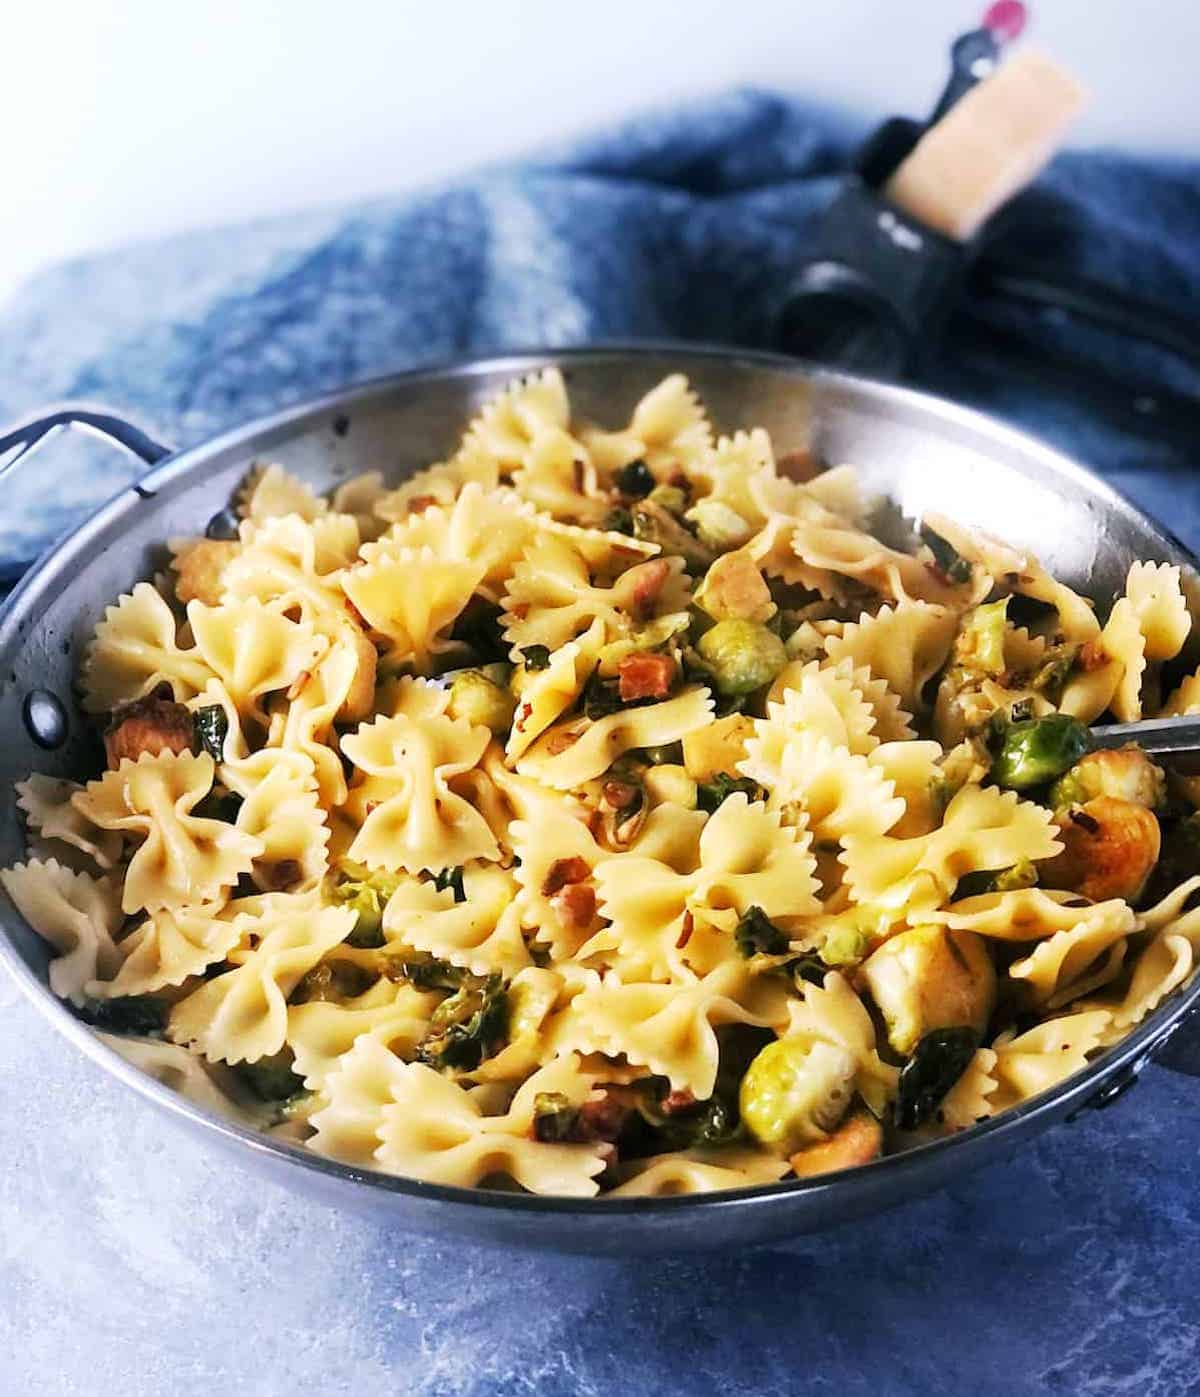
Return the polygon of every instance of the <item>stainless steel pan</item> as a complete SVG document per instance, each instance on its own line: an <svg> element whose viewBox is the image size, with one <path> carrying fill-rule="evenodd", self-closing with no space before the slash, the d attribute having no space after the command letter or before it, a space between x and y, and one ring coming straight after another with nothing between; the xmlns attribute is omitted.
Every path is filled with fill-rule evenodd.
<svg viewBox="0 0 1200 1397"><path fill-rule="evenodd" d="M11 787L31 769L75 777L96 759L92 740L70 694L79 656L106 604L163 564L168 537L197 533L222 512L251 461L276 460L323 490L348 474L379 467L395 479L446 454L474 409L513 377L553 361L563 365L577 411L607 422L620 422L639 396L669 371L688 374L720 428L765 425L780 453L807 446L828 463L851 462L910 519L934 508L1037 552L1058 577L1102 600L1120 590L1130 561L1143 558L1182 564L1193 614L1200 619L1200 577L1183 546L1084 468L1018 431L933 397L761 355L665 344L526 354L395 376L309 402L174 455L111 414L65 408L29 423L5 440L18 446L41 440L49 427L78 421L141 456L153 468L45 556L14 592L0 615L0 859L10 863L24 847ZM1010 1152L1055 1122L1116 1099L1177 1030L1200 996L1200 979L1082 1073L1041 1098L954 1137L841 1174L702 1197L583 1202L441 1187L347 1168L213 1117L124 1062L50 994L46 984L47 951L5 898L0 904L0 957L32 1004L97 1064L176 1117L181 1126L317 1195L394 1217L398 1226L553 1249L615 1254L746 1245L813 1230L899 1203ZM885 507L878 516L883 533L902 529L900 514Z"/></svg>

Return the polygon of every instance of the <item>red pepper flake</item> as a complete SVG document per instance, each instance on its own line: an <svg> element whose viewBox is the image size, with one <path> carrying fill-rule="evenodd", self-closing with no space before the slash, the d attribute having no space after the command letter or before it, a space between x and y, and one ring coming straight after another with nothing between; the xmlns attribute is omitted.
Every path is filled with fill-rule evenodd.
<svg viewBox="0 0 1200 1397"><path fill-rule="evenodd" d="M668 1116L689 1110L696 1105L696 1098L691 1089L683 1089L670 1091L661 1103L659 1108L662 1114Z"/></svg>
<svg viewBox="0 0 1200 1397"><path fill-rule="evenodd" d="M623 703L647 698L660 699L668 697L677 672L676 662L670 655L640 652L622 659L618 666L618 692Z"/></svg>
<svg viewBox="0 0 1200 1397"><path fill-rule="evenodd" d="M436 497L432 495L419 495L411 498L408 502L408 514L421 513L437 503Z"/></svg>
<svg viewBox="0 0 1200 1397"><path fill-rule="evenodd" d="M681 931L676 943L676 949L683 949L690 940L694 930L694 919L690 910L685 910L682 923Z"/></svg>
<svg viewBox="0 0 1200 1397"><path fill-rule="evenodd" d="M517 731L522 731L526 722L532 714L532 705L527 702L523 702L518 709L515 717L514 724Z"/></svg>
<svg viewBox="0 0 1200 1397"><path fill-rule="evenodd" d="M569 884L581 882L590 876L591 869L584 859L578 856L556 860L550 867L541 887L542 894L548 897L559 892Z"/></svg>
<svg viewBox="0 0 1200 1397"><path fill-rule="evenodd" d="M585 462L577 457L572 463L574 491L578 494L584 493L585 471Z"/></svg>

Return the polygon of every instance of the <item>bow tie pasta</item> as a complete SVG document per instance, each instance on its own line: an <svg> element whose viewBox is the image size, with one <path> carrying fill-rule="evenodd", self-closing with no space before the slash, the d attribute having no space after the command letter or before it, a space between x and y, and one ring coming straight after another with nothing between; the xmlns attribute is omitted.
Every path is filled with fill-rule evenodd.
<svg viewBox="0 0 1200 1397"><path fill-rule="evenodd" d="M1095 607L1023 551L937 515L921 520L908 548L875 537L853 467L791 473L761 426L717 434L687 380L671 375L607 428L573 413L563 376L553 367L514 384L479 412L454 452L397 483L372 470L325 495L275 463L255 466L237 498L237 537L170 539L171 571L107 607L81 664L81 704L103 735L105 770L32 775L15 790L29 854L0 875L17 912L51 950L50 985L123 1056L202 1105L344 1163L435 1183L575 1196L653 1197L772 1185L850 1167L969 1127L1064 1081L1120 1040L1196 973L1200 926L1200 782L1168 776L1138 750L1091 751L1090 722L1200 712L1200 673L1180 672L1191 621L1179 567L1135 562L1120 596Z"/></svg>

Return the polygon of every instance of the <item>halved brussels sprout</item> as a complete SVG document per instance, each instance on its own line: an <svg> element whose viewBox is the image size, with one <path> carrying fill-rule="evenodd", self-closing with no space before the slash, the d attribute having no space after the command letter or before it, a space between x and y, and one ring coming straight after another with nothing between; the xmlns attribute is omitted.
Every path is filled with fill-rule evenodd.
<svg viewBox="0 0 1200 1397"><path fill-rule="evenodd" d="M447 712L451 718L464 719L477 726L487 727L495 734L506 734L510 729L516 706L516 697L506 688L501 686L477 668L459 671L453 678Z"/></svg>
<svg viewBox="0 0 1200 1397"><path fill-rule="evenodd" d="M1074 891L1096 902L1118 897L1132 902L1139 897L1160 854L1161 832L1157 818L1145 805L1104 795L1077 806L1071 806L1060 816L1059 837L1064 845L1063 853L1041 865L1041 880L1046 886Z"/></svg>
<svg viewBox="0 0 1200 1397"><path fill-rule="evenodd" d="M938 925L926 925L902 932L882 944L863 965L861 972L886 1023L890 1046L906 1057L926 1034L937 1028L969 1027L982 1036L993 1010L996 993L996 973L984 941L973 932L954 930Z"/></svg>
<svg viewBox="0 0 1200 1397"><path fill-rule="evenodd" d="M719 622L701 636L696 647L701 657L710 669L713 681L720 693L727 696L739 696L749 694L769 684L788 662L782 639L765 626L744 620L728 619Z"/></svg>
<svg viewBox="0 0 1200 1397"><path fill-rule="evenodd" d="M1088 753L1054 784L1049 793L1049 803L1056 811L1075 804L1083 804L1100 796L1109 796L1141 805L1152 810L1161 810L1166 802L1166 781L1164 772L1136 745L1131 744L1116 750L1104 750Z"/></svg>
<svg viewBox="0 0 1200 1397"><path fill-rule="evenodd" d="M1005 730L991 768L991 778L1001 787L1022 790L1043 784L1059 776L1078 761L1089 749L1092 740L1087 726L1070 715L1055 713L1043 717L1009 724Z"/></svg>
<svg viewBox="0 0 1200 1397"><path fill-rule="evenodd" d="M883 1142L883 1129L881 1123L867 1109L857 1109L850 1114L827 1140L808 1145L791 1156L790 1163L796 1177L808 1177L864 1164L879 1156Z"/></svg>
<svg viewBox="0 0 1200 1397"><path fill-rule="evenodd" d="M840 1046L825 1041L794 1037L779 1039L763 1048L750 1064L742 1081L739 1096L741 1120L752 1135L762 1144L791 1153L805 1145L825 1139L847 1112L853 1097L857 1062L853 1055Z"/></svg>

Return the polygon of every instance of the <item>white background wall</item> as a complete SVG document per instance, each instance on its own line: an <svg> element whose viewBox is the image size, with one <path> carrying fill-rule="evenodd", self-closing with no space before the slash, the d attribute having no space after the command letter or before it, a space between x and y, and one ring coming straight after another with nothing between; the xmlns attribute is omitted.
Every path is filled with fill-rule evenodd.
<svg viewBox="0 0 1200 1397"><path fill-rule="evenodd" d="M941 83L948 37L978 21L984 0L565 0L461 3L442 0L8 0L0 9L5 60L0 88L4 184L0 217L0 296L46 260L165 232L401 188L647 107L749 81L872 114L926 108ZM1035 41L1077 71L1096 96L1077 141L1200 156L1200 0L1033 0Z"/></svg>

